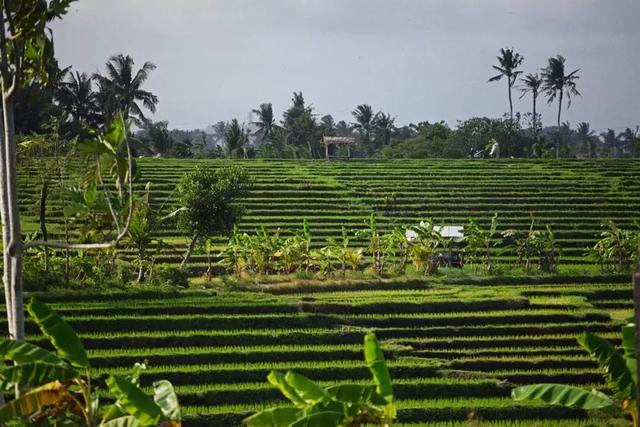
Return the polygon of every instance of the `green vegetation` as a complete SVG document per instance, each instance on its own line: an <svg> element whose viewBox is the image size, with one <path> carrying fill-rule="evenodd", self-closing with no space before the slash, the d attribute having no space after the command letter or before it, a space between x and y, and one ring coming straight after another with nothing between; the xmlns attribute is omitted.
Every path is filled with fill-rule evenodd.
<svg viewBox="0 0 640 427"><path fill-rule="evenodd" d="M51 352L27 342L4 339L0 340L0 353L5 361L16 363L0 370L0 389L5 392L15 389L16 397L0 407L0 422L9 426L54 425L81 425L91 427L126 426L157 426L168 427L180 425L181 415L176 394L170 382L162 380L153 383L154 395L150 398L139 386L139 378L144 366L136 363L130 375L111 375L105 380L113 401L108 404L102 402L100 394L92 385L90 362L85 349L80 340L68 324L46 305L34 298L27 308L37 326L57 353Z"/></svg>
<svg viewBox="0 0 640 427"><path fill-rule="evenodd" d="M630 324L622 327L622 343L624 354L620 353L611 343L589 332L585 332L578 338L578 342L597 362L606 378L607 383L611 390L611 397L595 389L587 390L560 384L537 384L519 387L512 391L512 397L516 400L534 400L538 399L548 403L561 405L569 407L577 407L588 410L607 408L614 408L626 413L631 417L634 427L638 426L636 399L637 368L636 361L636 333L635 324Z"/></svg>
<svg viewBox="0 0 640 427"><path fill-rule="evenodd" d="M555 407L541 403L513 402L510 397L512 387L540 383L557 383L607 392L598 365L585 353L575 339L586 330L620 345L619 331L632 309L630 285L593 280L570 284L548 276L537 283L527 280L509 285L486 276L477 282L431 284L428 280L362 282L326 280L304 286L264 284L259 292L157 291L48 294L41 296L77 331L87 351L94 378L128 374L133 363L144 362L148 368L140 373L140 385L150 393L153 381L171 380L182 406L185 426L237 425L252 412L287 405L287 400L265 380L270 371L293 371L312 379L323 388L346 384L370 385L372 375L362 361L362 344L365 334L374 332L381 343L393 382L398 418L394 424L452 422L464 422L471 412L486 425L499 425L500 420L530 425L540 420L540 425L585 425L588 417L592 425L607 425L602 420L617 416L604 410L588 413L580 409ZM48 342L34 323L26 322L28 342L43 346Z"/></svg>

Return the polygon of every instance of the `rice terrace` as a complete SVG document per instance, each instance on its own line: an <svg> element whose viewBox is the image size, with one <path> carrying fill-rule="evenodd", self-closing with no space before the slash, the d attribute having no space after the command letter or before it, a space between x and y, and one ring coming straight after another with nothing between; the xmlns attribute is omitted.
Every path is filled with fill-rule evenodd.
<svg viewBox="0 0 640 427"><path fill-rule="evenodd" d="M0 170L4 302L0 317L0 425L120 427L239 426L257 427L462 426L483 427L640 426L636 322L640 320L640 141L637 79L623 91L616 80L604 91L601 70L582 38L606 61L611 49L637 45L640 5L625 0L613 5L599 0L579 8L569 1L554 15L528 1L511 4L489 0L482 7L471 2L319 2L195 1L179 5L166 1L0 0L0 86L3 95ZM566 24L553 35L555 44L533 37L528 16L543 16ZM615 24L622 32L592 31L591 16ZM499 47L485 35L488 24L498 39L515 40L521 48ZM632 56L622 59L621 74L640 66ZM453 24L445 29L428 16L444 16ZM464 55L444 55L441 46L460 48ZM276 45L289 51L286 57L268 47ZM211 39L211 50L197 47Z"/></svg>

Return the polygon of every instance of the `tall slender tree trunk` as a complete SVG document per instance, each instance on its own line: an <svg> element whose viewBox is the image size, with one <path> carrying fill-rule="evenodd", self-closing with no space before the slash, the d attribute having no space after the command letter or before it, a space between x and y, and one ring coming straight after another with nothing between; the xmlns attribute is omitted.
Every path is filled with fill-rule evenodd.
<svg viewBox="0 0 640 427"><path fill-rule="evenodd" d="M508 85L508 95L510 110L510 120L511 126L513 123L513 110L512 95L511 91L512 85L511 77L509 76L507 77Z"/></svg>
<svg viewBox="0 0 640 427"><path fill-rule="evenodd" d="M559 96L558 110L557 119L557 127L558 135L556 147L556 158L559 159L560 157L560 148L562 136L560 127L561 119L562 102L563 98L563 92L561 89Z"/></svg>
<svg viewBox="0 0 640 427"><path fill-rule="evenodd" d="M187 265L191 257L194 248L197 241L198 237L197 235L194 235L191 240L187 249L187 251L183 260L180 265L181 270L182 269L186 268Z"/></svg>
<svg viewBox="0 0 640 427"><path fill-rule="evenodd" d="M48 241L48 234L46 224L46 206L48 191L48 180L45 176L41 189L39 204L39 222L40 232L42 236L43 241ZM46 245L43 250L44 250L44 268L48 273L49 267L49 249Z"/></svg>
<svg viewBox="0 0 640 427"><path fill-rule="evenodd" d="M9 334L13 336L13 293L10 285L11 279L11 264L8 250L10 242L10 233L9 208L8 195L6 189L6 172L7 168L6 163L6 142L4 128L4 120L0 120L0 136L1 140L0 149L0 216L2 227L2 235L3 239L2 243L3 263L3 280L5 295L5 300L7 311L7 317ZM3 111L2 109L4 119L4 108Z"/></svg>
<svg viewBox="0 0 640 427"><path fill-rule="evenodd" d="M8 235L3 238L4 248L5 270L9 269L9 274L5 276L5 287L10 287L11 306L6 307L11 311L12 323L10 327L10 333L15 340L23 340L25 336L24 329L24 314L22 288L22 254L23 250L17 192L17 166L14 119L14 108L12 96L2 95L3 126L3 148L4 160L3 165L4 185L1 189L3 202L5 212L4 217L6 228L2 231L8 231ZM2 93L6 94L5 86ZM7 83L3 80L3 86Z"/></svg>

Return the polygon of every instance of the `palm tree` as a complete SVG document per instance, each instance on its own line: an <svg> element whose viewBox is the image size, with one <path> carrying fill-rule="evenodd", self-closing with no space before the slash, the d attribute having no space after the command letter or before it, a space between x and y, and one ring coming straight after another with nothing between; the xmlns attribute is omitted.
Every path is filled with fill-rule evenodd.
<svg viewBox="0 0 640 427"><path fill-rule="evenodd" d="M635 130L627 127L623 132L619 134L619 138L621 139L624 151L627 152L633 156L635 156L640 144L640 127L636 126Z"/></svg>
<svg viewBox="0 0 640 427"><path fill-rule="evenodd" d="M336 124L334 119L329 113L328 115L324 115L320 120L320 126L322 130L323 135L328 136L335 136L336 134Z"/></svg>
<svg viewBox="0 0 640 427"><path fill-rule="evenodd" d="M616 134L615 130L609 128L607 131L600 134L602 138L604 146L612 157L618 157L621 144L620 136Z"/></svg>
<svg viewBox="0 0 640 427"><path fill-rule="evenodd" d="M534 143L537 139L538 124L537 105L537 98L541 89L543 82L542 78L536 73L528 73L525 77L520 79L522 85L520 88L521 94L520 98L523 98L526 94L531 93L533 99L532 122Z"/></svg>
<svg viewBox="0 0 640 427"><path fill-rule="evenodd" d="M96 119L96 107L96 97L92 87L93 81L92 77L85 73L71 72L60 83L58 92L56 97L62 109L78 122L93 123Z"/></svg>
<svg viewBox="0 0 640 427"><path fill-rule="evenodd" d="M257 115L257 121L251 123L258 127L258 130L256 131L256 135L260 135L261 140L267 139L271 134L273 130L276 126L272 105L271 103L262 103L258 109L254 109L251 111Z"/></svg>
<svg viewBox="0 0 640 427"><path fill-rule="evenodd" d="M588 158L592 158L595 157L596 151L596 146L598 139L595 135L594 131L590 129L590 124L586 122L580 122L577 126L576 130L578 137L582 143Z"/></svg>
<svg viewBox="0 0 640 427"><path fill-rule="evenodd" d="M247 159L247 146L249 139L248 134L243 125L240 125L237 119L233 119L226 127L225 138L225 148L228 157L233 158L241 157Z"/></svg>
<svg viewBox="0 0 640 427"><path fill-rule="evenodd" d="M563 98L565 95L567 98L567 109L571 104L571 96L575 95L579 96L580 94L576 87L576 80L580 79L577 74L580 69L577 69L567 74L565 72L565 58L560 55L556 55L558 56L549 58L547 67L542 70L543 88L548 98L548 103L551 104L557 97L558 101L558 112L557 117L558 139L556 147L556 157L559 158L561 141L560 132L561 115Z"/></svg>
<svg viewBox="0 0 640 427"><path fill-rule="evenodd" d="M356 107L352 112L353 117L355 118L356 122L352 124L354 128L359 130L363 135L366 141L368 141L370 137L370 132L374 114L371 106L366 104L361 104Z"/></svg>
<svg viewBox="0 0 640 427"><path fill-rule="evenodd" d="M376 136L376 140L382 142L382 145L387 145L390 143L392 134L395 129L394 122L396 117L392 117L390 114L386 114L380 111L375 116L372 122L374 132Z"/></svg>
<svg viewBox="0 0 640 427"><path fill-rule="evenodd" d="M106 65L107 72L105 76L98 74L94 74L93 78L98 81L99 87L102 94L103 102L108 100L103 98L110 98L117 112L122 112L126 121L130 116L137 124L141 124L145 118L144 113L138 104L139 100L145 108L154 113L158 102L157 96L150 92L142 89L144 82L148 79L150 72L157 67L151 62L145 62L142 68L138 70L135 74L133 68L134 62L131 56L119 54L110 58Z"/></svg>
<svg viewBox="0 0 640 427"><path fill-rule="evenodd" d="M518 77L522 72L517 70L525 58L515 51L514 48L501 48L499 57L497 55L498 65L493 66L494 69L500 73L495 76L490 78L488 82L492 82L501 80L503 76L507 78L508 90L508 95L510 111L510 121L513 122L513 107L511 91Z"/></svg>

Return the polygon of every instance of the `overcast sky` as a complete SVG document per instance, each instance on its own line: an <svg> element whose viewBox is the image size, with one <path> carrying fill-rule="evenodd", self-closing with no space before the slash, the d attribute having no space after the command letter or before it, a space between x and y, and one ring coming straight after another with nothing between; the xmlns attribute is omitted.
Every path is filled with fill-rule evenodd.
<svg viewBox="0 0 640 427"><path fill-rule="evenodd" d="M117 53L131 54L139 67L146 60L158 65L145 87L160 97L155 120L169 120L171 128L202 128L217 121L235 118L246 122L249 111L264 102L272 102L278 117L289 106L292 91L301 91L318 114L330 113L337 119L352 120L350 113L357 104L366 103L397 116L396 124L444 120L450 124L474 116L497 117L508 111L506 81L488 83L499 47L514 46L525 58L522 69L530 73L546 65L547 57L558 54L566 56L568 71L581 67L578 85L582 94L562 116L573 124L586 120L599 131L611 127L619 129L640 124L640 0L228 0L78 0L66 17L54 25L57 54L63 66L72 65L76 70L91 72L102 70L107 57ZM530 112L530 97L519 100L516 94L514 111ZM554 124L556 111L544 106L542 110L544 124Z"/></svg>

